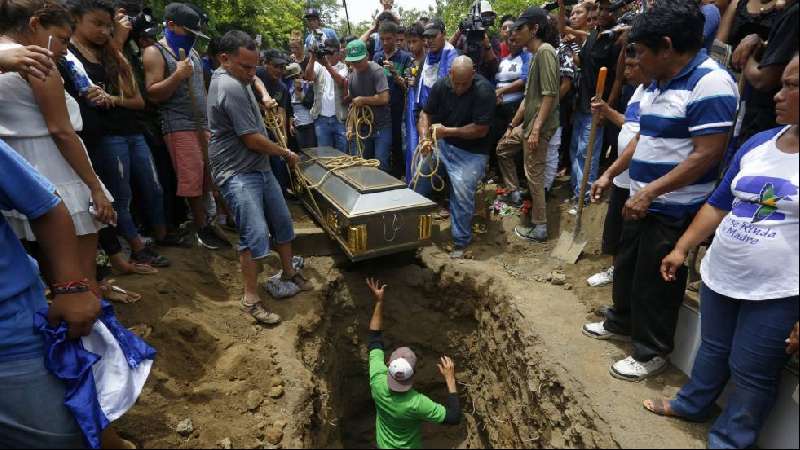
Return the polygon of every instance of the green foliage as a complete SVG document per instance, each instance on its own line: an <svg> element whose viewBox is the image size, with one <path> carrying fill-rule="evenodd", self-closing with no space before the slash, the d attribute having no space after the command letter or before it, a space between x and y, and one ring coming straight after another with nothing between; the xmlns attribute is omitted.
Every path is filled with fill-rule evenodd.
<svg viewBox="0 0 800 450"><path fill-rule="evenodd" d="M320 10L324 24L335 29L340 36L351 34L359 36L372 26L370 22L350 23L349 30L341 0L191 0L185 2L196 4L206 11L210 19L208 35L217 36L233 29L240 29L253 35L262 35L264 48L271 47L285 48L293 30L302 31L305 35L305 28L302 16L304 9L310 6ZM412 23L422 16L441 17L447 25L448 34L455 32L461 19L467 16L474 0L436 0L436 6L426 11L415 9L398 9L404 24ZM490 0L499 18L506 14L517 15L528 6L542 4L545 0ZM161 17L164 8L171 0L145 0L153 9L157 16Z"/></svg>

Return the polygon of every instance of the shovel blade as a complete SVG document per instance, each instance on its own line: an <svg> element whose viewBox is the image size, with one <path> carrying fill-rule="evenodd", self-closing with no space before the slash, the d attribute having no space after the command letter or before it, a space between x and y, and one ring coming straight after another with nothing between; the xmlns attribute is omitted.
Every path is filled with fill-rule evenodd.
<svg viewBox="0 0 800 450"><path fill-rule="evenodd" d="M564 262L570 264L575 264L583 251L587 243L585 236L581 234L576 235L572 232L562 232L562 233L556 246L552 251L551 256Z"/></svg>

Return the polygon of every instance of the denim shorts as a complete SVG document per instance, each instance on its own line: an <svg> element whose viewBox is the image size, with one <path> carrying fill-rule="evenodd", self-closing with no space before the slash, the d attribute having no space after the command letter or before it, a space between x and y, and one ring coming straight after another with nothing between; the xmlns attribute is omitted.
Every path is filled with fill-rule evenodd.
<svg viewBox="0 0 800 450"><path fill-rule="evenodd" d="M274 238L275 243L279 245L291 242L295 237L291 215L283 195L279 184L271 171L260 171L238 174L228 179L220 189L228 206L232 211L235 217L240 237L238 251L250 250L253 260L262 259L270 254L270 239Z"/></svg>
<svg viewBox="0 0 800 450"><path fill-rule="evenodd" d="M83 436L73 416L64 404L66 385L48 372L44 365L44 357L0 363L0 448L84 448Z"/></svg>

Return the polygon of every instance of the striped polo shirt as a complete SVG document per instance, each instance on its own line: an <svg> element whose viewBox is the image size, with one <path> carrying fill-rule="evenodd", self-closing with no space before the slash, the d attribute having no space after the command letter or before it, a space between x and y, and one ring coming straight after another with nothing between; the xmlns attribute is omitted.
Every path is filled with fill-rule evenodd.
<svg viewBox="0 0 800 450"><path fill-rule="evenodd" d="M630 165L631 195L635 194L650 183L666 175L689 157L694 150L693 137L728 133L734 123L738 100L738 92L736 84L729 73L708 56L705 50L701 50L673 79L662 85L654 81L647 87L640 101L640 139ZM658 197L649 208L649 212L679 218L695 213L703 204L714 189L719 169L715 167L706 174L688 185Z"/></svg>

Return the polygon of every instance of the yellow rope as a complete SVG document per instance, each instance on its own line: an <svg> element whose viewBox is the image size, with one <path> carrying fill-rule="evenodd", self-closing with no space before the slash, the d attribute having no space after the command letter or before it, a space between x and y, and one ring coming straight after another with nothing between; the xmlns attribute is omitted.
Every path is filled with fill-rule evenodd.
<svg viewBox="0 0 800 450"><path fill-rule="evenodd" d="M415 171L412 180L412 186L415 190L420 179L429 178L434 191L439 192L443 191L446 186L443 178L438 173L440 162L437 132L438 127L433 127L431 134L431 139L421 139L415 150L411 167ZM433 166L429 173L425 173L423 166L426 156L433 160ZM430 145L431 149L428 155L423 155L423 150Z"/></svg>
<svg viewBox="0 0 800 450"><path fill-rule="evenodd" d="M266 127L273 135L276 139L278 144L284 148L287 148L287 138L285 130L285 121L283 115L279 114L278 108L269 109L264 117L264 122Z"/></svg>
<svg viewBox="0 0 800 450"><path fill-rule="evenodd" d="M373 131L374 117L372 109L368 106L351 106L348 112L346 123L347 136L348 142L354 137L357 152L357 156L363 158L364 154L364 141L370 137ZM367 131L362 134L362 129Z"/></svg>

